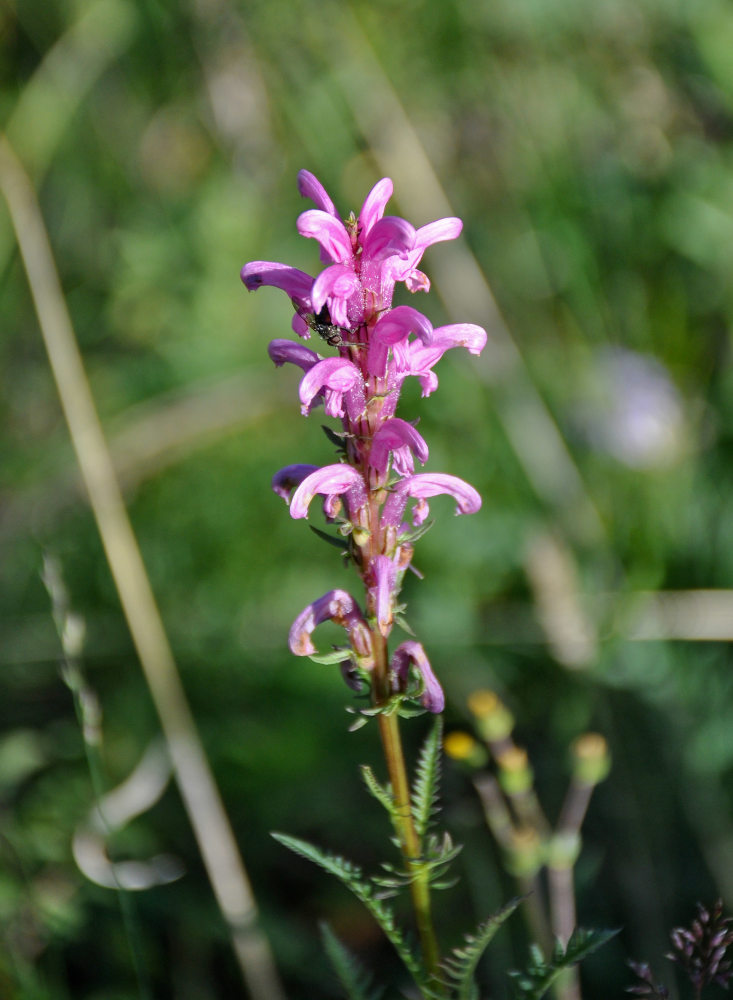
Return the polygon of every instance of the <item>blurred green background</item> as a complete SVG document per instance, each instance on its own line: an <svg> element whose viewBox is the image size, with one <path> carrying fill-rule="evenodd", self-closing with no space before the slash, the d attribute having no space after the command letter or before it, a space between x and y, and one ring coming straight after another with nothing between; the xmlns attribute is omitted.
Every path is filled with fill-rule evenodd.
<svg viewBox="0 0 733 1000"><path fill-rule="evenodd" d="M307 837L373 867L384 855L386 824L357 777L357 762L379 763L373 728L346 734L348 694L335 670L289 656L286 630L301 607L333 586L354 586L337 559L269 490L270 475L286 463L331 461L319 414L299 416L294 370L274 371L265 354L269 338L289 336L290 303L272 288L247 296L237 271L249 259L284 261L314 273L318 248L295 233L298 168L314 171L346 216L385 173L396 180L390 211L420 225L447 213L465 219L460 245L438 244L423 259L435 293L412 302L437 324L466 320L486 326L491 341L482 358L446 357L438 368L440 388L427 402L410 385L400 407L431 445L430 469L465 477L485 498L480 514L455 520L448 500L434 502L438 525L421 541L415 560L426 579L407 581L408 616L447 689L449 727L467 726L466 695L493 686L511 706L549 813L556 816L567 779L567 745L586 728L599 729L610 742L615 767L592 802L578 874L579 921L623 929L584 969L587 998L617 996L630 981L625 958L650 959L663 979L668 929L720 894L733 907L733 465L733 369L729 347L733 298L733 10L725 0L415 0L338 3L333 0L6 0L0 7L0 117L38 192L67 299L133 522L200 731L233 823L290 999L340 996L321 955L316 922L325 915L369 964L391 961L369 919L342 889L270 840L272 828ZM130 774L158 727L76 468L5 205L0 203L2 338L0 825L0 997L123 1000L138 995L117 898L83 878L73 863L70 840L94 802L75 706L59 672L60 648L40 574L44 551L59 559L74 608L87 622L83 669L102 706L106 781L111 788ZM134 916L155 997L189 1000L245 995L178 793L171 788L114 845L122 858L173 853L187 868L182 880L134 895ZM438 900L441 932L450 944L513 894L467 777L448 764L443 819L466 848L457 864L463 882ZM482 973L497 1000L508 994L503 970L522 963L526 946L519 921L492 949ZM426 729L422 719L407 727L413 750Z"/></svg>

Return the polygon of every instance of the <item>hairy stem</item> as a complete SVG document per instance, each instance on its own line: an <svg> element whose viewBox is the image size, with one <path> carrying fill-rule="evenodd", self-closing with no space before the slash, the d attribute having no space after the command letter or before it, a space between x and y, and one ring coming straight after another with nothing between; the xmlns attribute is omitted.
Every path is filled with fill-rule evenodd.
<svg viewBox="0 0 733 1000"><path fill-rule="evenodd" d="M429 879L429 874L421 860L422 846L414 824L409 785L399 729L399 716L395 713L378 715L379 729L395 806L394 814L402 853L411 876L410 890L425 967L432 979L437 977L440 955L432 918ZM382 675L386 684L386 641L377 633L374 637L375 648L381 648L382 670L377 669L377 676ZM381 691L376 695L381 702L383 695Z"/></svg>

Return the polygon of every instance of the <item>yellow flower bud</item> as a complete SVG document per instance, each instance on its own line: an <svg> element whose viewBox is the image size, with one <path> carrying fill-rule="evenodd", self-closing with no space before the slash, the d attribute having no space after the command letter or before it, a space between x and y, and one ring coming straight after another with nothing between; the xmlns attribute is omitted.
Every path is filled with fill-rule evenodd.
<svg viewBox="0 0 733 1000"><path fill-rule="evenodd" d="M486 689L474 691L469 697L467 703L469 709L476 719L477 727L482 738L488 742L497 742L505 739L510 735L514 725L514 719L509 711L495 692Z"/></svg>
<svg viewBox="0 0 733 1000"><path fill-rule="evenodd" d="M454 731L445 736L444 743L445 754L455 760L464 762L470 766L477 769L485 765L488 760L485 750L472 735L463 731Z"/></svg>
<svg viewBox="0 0 733 1000"><path fill-rule="evenodd" d="M573 757L573 777L582 784L594 786L604 780L610 771L611 759L606 739L599 733L588 732L577 738L572 745L571 750Z"/></svg>

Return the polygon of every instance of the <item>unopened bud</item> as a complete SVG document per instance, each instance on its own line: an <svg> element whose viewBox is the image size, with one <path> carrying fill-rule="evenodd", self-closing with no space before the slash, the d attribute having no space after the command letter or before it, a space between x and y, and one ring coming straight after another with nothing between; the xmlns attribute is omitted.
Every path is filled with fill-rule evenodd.
<svg viewBox="0 0 733 1000"><path fill-rule="evenodd" d="M526 751L516 746L512 746L500 755L497 759L499 770L499 780L502 788L509 795L521 794L530 790L533 783L533 775Z"/></svg>
<svg viewBox="0 0 733 1000"><path fill-rule="evenodd" d="M469 733L462 731L455 731L446 735L444 742L444 750L446 755L457 761L464 762L472 768L479 769L487 764L488 758L485 750L479 742Z"/></svg>
<svg viewBox="0 0 733 1000"><path fill-rule="evenodd" d="M489 742L497 742L505 739L511 734L514 724L514 719L509 711L495 692L485 689L474 691L469 697L467 703L469 709L476 719L477 727L483 739Z"/></svg>
<svg viewBox="0 0 733 1000"><path fill-rule="evenodd" d="M601 734L590 732L582 735L575 740L571 748L573 759L573 776L576 781L585 785L593 786L604 780L610 771L611 761L607 741Z"/></svg>

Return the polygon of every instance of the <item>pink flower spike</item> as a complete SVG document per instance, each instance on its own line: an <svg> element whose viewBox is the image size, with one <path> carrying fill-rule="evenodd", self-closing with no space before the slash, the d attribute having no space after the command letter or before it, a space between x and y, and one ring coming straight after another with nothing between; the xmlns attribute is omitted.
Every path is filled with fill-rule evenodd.
<svg viewBox="0 0 733 1000"><path fill-rule="evenodd" d="M409 497L421 500L443 494L452 495L457 503L456 514L476 513L481 507L481 497L472 486L459 478L448 474L434 473L422 473L407 478L398 483L385 503L381 519L383 526L396 526L400 524ZM427 505L422 505L420 521L427 515Z"/></svg>
<svg viewBox="0 0 733 1000"><path fill-rule="evenodd" d="M388 420L379 428L374 437L370 457L370 465L383 475L387 472L388 459L390 451L393 456L392 462L395 472L402 476L410 476L414 471L413 453L423 466L429 457L428 446L423 438L413 426L404 420L395 417Z"/></svg>
<svg viewBox="0 0 733 1000"><path fill-rule="evenodd" d="M357 510L366 503L366 488L360 473L353 467L343 464L332 464L318 469L303 479L293 495L290 505L290 515L295 519L307 518L309 505L317 493L329 496L350 493L349 499Z"/></svg>
<svg viewBox="0 0 733 1000"><path fill-rule="evenodd" d="M311 367L300 383L299 396L302 404L301 412L307 416L312 401L323 388L331 391L326 393L326 413L333 417L343 417L343 394L362 382L361 372L351 361L337 356L320 361Z"/></svg>
<svg viewBox="0 0 733 1000"><path fill-rule="evenodd" d="M249 291L255 290L264 285L277 287L285 291L297 305L309 311L311 307L311 289L313 282L312 277L296 268L275 262L256 261L247 263L241 270L241 278Z"/></svg>
<svg viewBox="0 0 733 1000"><path fill-rule="evenodd" d="M298 174L298 189L301 196L308 198L313 201L317 208L337 218L338 216L336 209L332 201L322 185L314 175L303 168Z"/></svg>
<svg viewBox="0 0 733 1000"><path fill-rule="evenodd" d="M305 373L321 360L318 354L305 346L294 341L283 339L275 339L268 344L268 354L275 365L279 367L286 363L291 363L300 367Z"/></svg>
<svg viewBox="0 0 733 1000"><path fill-rule="evenodd" d="M318 466L307 464L293 464L280 469L273 477L271 485L274 492L289 503L292 490L296 487L309 475L318 470Z"/></svg>
<svg viewBox="0 0 733 1000"><path fill-rule="evenodd" d="M414 668L419 675L422 683L421 703L429 711L435 714L441 713L445 706L445 697L441 686L434 674L423 647L418 641L405 641L394 651L391 662L391 669L401 691L407 688L409 681L410 667Z"/></svg>
<svg viewBox="0 0 733 1000"><path fill-rule="evenodd" d="M322 259L335 263L344 263L353 261L353 254L350 237L342 221L323 211L315 209L302 212L297 221L297 229L302 236L314 238L318 241L322 249Z"/></svg>
<svg viewBox="0 0 733 1000"><path fill-rule="evenodd" d="M390 178L383 178L375 185L367 196L362 206L358 220L359 239L362 246L366 237L373 227L383 216L385 208L393 193L393 185Z"/></svg>
<svg viewBox="0 0 733 1000"><path fill-rule="evenodd" d="M305 608L298 616L292 624L289 635L289 648L294 655L302 656L313 655L317 652L310 637L315 628L328 619L345 628L354 652L361 658L371 660L371 645L368 628L362 613L354 598L344 590L332 590Z"/></svg>

